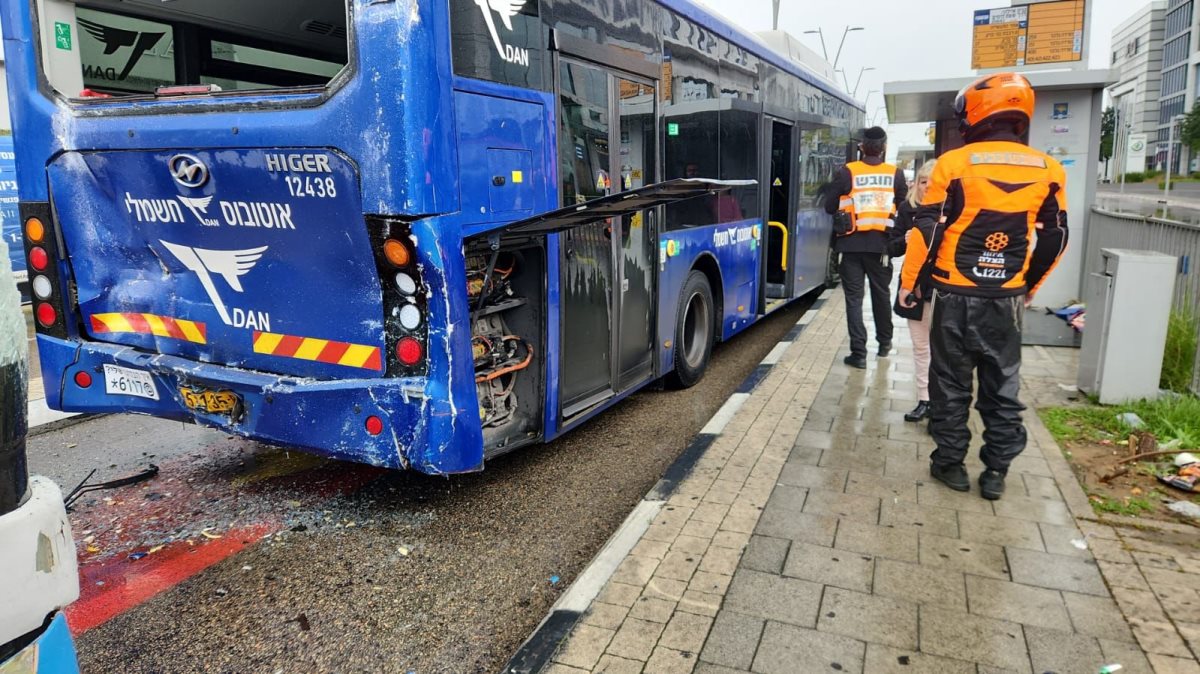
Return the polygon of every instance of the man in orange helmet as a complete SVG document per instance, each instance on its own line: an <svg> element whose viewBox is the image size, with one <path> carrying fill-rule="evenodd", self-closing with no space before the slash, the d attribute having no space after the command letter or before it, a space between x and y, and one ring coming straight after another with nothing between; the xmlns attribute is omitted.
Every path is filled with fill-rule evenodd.
<svg viewBox="0 0 1200 674"><path fill-rule="evenodd" d="M978 409L985 426L981 456L985 469L978 479L982 497L993 500L1001 497L1009 464L1025 449L1026 434L1020 413L1026 408L1018 401L1023 311L1064 252L1068 240L1064 168L1055 159L1028 146L1026 141L1036 99L1030 83L1020 74L1003 73L982 77L960 91L954 104L966 145L941 155L916 218L901 275L901 300L906 306L916 303L911 291L928 278L934 289L933 305L930 430L937 446L931 457L931 475L955 491L968 491L971 485L963 464L972 437L967 425L974 377L978 376Z"/></svg>

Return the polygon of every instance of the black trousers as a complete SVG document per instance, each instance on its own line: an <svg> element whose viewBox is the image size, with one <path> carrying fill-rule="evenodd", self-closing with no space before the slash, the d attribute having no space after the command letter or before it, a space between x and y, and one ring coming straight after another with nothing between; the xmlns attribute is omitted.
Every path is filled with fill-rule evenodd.
<svg viewBox="0 0 1200 674"><path fill-rule="evenodd" d="M869 282L877 341L881 344L891 343L893 335L892 312L890 288L892 268L890 258L885 266L880 253L843 252L839 264L839 272L845 296L847 324L852 354L866 357L867 333L863 318L863 306L866 282Z"/></svg>
<svg viewBox="0 0 1200 674"><path fill-rule="evenodd" d="M971 297L936 290L931 330L930 403L930 431L936 444L931 460L941 466L963 463L972 437L968 424L974 377L978 376L978 398L976 405L985 427L980 458L988 468L1006 473L1010 464L1026 447L1026 433L1020 413L1026 408L1018 401L1024 297L992 298Z"/></svg>

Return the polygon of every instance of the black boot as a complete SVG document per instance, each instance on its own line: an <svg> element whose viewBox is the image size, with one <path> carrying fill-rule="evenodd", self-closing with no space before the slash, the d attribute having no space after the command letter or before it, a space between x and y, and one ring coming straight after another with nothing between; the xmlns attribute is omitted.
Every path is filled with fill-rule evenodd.
<svg viewBox="0 0 1200 674"><path fill-rule="evenodd" d="M918 402L917 406L911 411L903 416L906 422L918 422L923 420L929 416L929 402L923 400Z"/></svg>
<svg viewBox="0 0 1200 674"><path fill-rule="evenodd" d="M892 350L892 342L883 342L879 344L879 349L877 355L881 358L888 357Z"/></svg>
<svg viewBox="0 0 1200 674"><path fill-rule="evenodd" d="M989 500L996 500L1000 499L1005 489L1005 474L996 470L988 469L979 475L979 484L982 497Z"/></svg>
<svg viewBox="0 0 1200 674"><path fill-rule="evenodd" d="M930 473L933 478L953 490L961 492L970 491L969 478L963 464L954 464L946 466L940 466L935 463L931 463L930 468Z"/></svg>
<svg viewBox="0 0 1200 674"><path fill-rule="evenodd" d="M867 369L867 364L865 356L861 355L851 354L845 358L843 362L847 365L859 369Z"/></svg>

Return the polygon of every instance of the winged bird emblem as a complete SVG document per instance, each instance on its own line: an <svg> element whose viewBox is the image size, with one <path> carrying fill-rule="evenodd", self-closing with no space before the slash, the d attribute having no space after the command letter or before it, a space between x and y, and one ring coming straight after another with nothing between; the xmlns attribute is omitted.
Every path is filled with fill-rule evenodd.
<svg viewBox="0 0 1200 674"><path fill-rule="evenodd" d="M204 197L195 197L177 196L178 199L188 208L201 224L209 226L217 225L215 220L205 217L208 209L214 197L211 195Z"/></svg>
<svg viewBox="0 0 1200 674"><path fill-rule="evenodd" d="M161 240L159 242L186 267L197 274L202 285L222 319L228 325L233 325L226 307L216 290L212 277L213 273L222 277L235 292L245 292L239 278L254 268L264 253L268 250L268 246L238 250L216 250L190 247Z"/></svg>
<svg viewBox="0 0 1200 674"><path fill-rule="evenodd" d="M128 75L144 54L155 46L165 34L164 32L140 32L117 28L81 18L77 18L78 25L96 39L104 44L104 55L110 55L123 47L133 47L132 53L118 79L125 80Z"/></svg>
<svg viewBox="0 0 1200 674"><path fill-rule="evenodd" d="M493 40L499 54L505 58L505 49L499 37L497 29L492 16L492 10L498 14L506 30L513 31L512 20L526 4L526 0L475 0L476 4L480 7Z"/></svg>

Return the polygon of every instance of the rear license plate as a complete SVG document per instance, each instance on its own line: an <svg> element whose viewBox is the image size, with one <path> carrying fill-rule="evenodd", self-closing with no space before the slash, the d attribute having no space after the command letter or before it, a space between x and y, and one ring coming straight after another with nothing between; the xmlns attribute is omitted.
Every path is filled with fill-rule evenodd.
<svg viewBox="0 0 1200 674"><path fill-rule="evenodd" d="M104 364L105 392L110 395L121 395L139 397L157 401L159 397L155 383L148 372L112 365Z"/></svg>
<svg viewBox="0 0 1200 674"><path fill-rule="evenodd" d="M235 393L228 390L214 390L192 387L180 387L179 391L186 407L192 411L213 414L223 414L234 416L241 405L241 398Z"/></svg>

